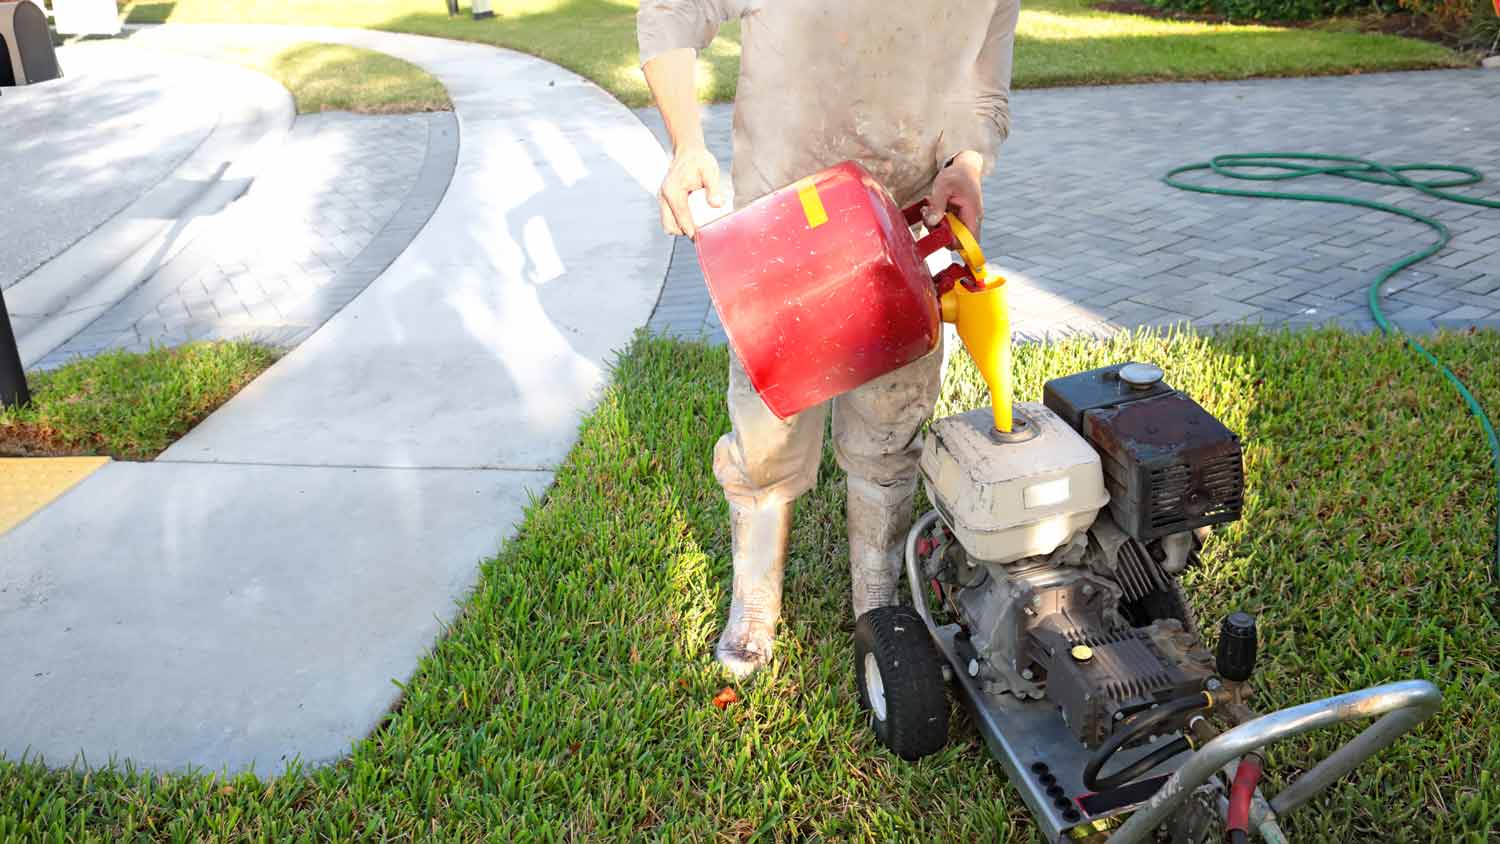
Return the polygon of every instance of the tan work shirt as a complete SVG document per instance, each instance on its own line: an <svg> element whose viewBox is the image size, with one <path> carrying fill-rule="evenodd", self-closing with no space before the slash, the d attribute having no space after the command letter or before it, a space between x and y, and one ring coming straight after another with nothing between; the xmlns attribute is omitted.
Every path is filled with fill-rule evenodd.
<svg viewBox="0 0 1500 844"><path fill-rule="evenodd" d="M742 57L734 112L732 176L737 207L825 167L850 159L861 163L905 205L925 195L943 162L967 148L983 154L987 173L1009 128L1009 93L1019 0L950 0L944 3L915 0L641 0L637 26L642 64L673 48L706 48L724 21L742 19Z"/></svg>

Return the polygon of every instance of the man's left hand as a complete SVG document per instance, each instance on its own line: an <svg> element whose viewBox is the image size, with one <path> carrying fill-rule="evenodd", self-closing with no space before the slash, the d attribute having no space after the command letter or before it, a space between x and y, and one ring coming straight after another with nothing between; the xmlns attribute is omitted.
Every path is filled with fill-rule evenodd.
<svg viewBox="0 0 1500 844"><path fill-rule="evenodd" d="M934 181L930 195L927 199L924 220L929 227L937 225L945 212L950 211L978 238L983 212L983 203L981 189L982 157L977 151L967 150L957 155L949 165L940 170Z"/></svg>

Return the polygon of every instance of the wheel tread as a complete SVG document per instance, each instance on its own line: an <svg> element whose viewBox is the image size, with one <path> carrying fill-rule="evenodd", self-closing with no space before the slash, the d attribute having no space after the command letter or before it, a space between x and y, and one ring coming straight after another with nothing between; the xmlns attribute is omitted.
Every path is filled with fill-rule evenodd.
<svg viewBox="0 0 1500 844"><path fill-rule="evenodd" d="M855 632L855 668L860 702L870 714L871 725L880 741L901 758L912 761L936 752L946 745L949 715L946 687L941 670L941 659L920 616L910 606L877 607L859 618ZM873 652L880 669L886 698L887 718L883 723L876 718L867 696L863 665L866 652Z"/></svg>

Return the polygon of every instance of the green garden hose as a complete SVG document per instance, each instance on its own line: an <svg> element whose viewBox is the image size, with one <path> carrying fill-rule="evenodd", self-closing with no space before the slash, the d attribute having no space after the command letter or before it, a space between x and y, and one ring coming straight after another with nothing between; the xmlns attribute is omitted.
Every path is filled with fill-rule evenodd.
<svg viewBox="0 0 1500 844"><path fill-rule="evenodd" d="M1287 192L1216 187L1183 181L1175 177L1191 171L1210 170L1220 176L1238 180L1270 182L1317 176L1335 176L1383 186L1408 188L1438 199L1500 209L1500 201L1462 195L1444 190L1479 183L1484 176L1476 169L1454 165L1422 163L1393 166L1355 157L1291 152L1222 154L1207 161L1175 167L1162 178L1165 183L1174 188L1206 194L1318 202L1361 207L1401 216L1428 226L1439 235L1435 242L1384 267L1367 288L1367 304L1374 320L1384 334L1397 333L1380 308L1380 289L1384 283L1401 271L1439 252L1452 238L1447 226L1433 218L1393 204L1346 195ZM1403 342L1438 369L1456 389L1486 435L1495 472L1496 516L1494 543L1494 577L1500 581L1500 439L1490 418L1464 382L1413 336L1406 334ZM1444 173L1449 175L1420 180L1404 175L1410 172Z"/></svg>

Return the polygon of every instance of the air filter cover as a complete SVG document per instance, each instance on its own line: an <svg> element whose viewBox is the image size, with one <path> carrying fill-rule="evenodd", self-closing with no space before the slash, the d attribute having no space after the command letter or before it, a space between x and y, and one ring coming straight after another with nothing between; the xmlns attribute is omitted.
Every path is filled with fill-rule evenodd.
<svg viewBox="0 0 1500 844"><path fill-rule="evenodd" d="M1041 403L1018 403L1014 413L1026 421L1019 434L1008 437L994 433L992 410L986 407L933 422L919 464L929 496L970 557L989 563L1007 563L1034 555L1047 554L1090 525L1108 500L1099 455L1081 436Z"/></svg>

